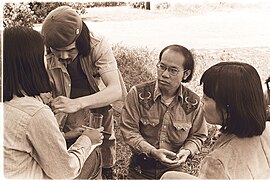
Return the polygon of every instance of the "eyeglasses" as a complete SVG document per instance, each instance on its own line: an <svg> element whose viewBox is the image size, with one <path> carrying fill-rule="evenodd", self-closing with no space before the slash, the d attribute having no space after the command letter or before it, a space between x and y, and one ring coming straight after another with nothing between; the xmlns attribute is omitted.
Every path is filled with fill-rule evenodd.
<svg viewBox="0 0 270 180"><path fill-rule="evenodd" d="M163 72L165 72L168 68L168 72L171 74L169 75L175 76L181 71L179 70L178 69L173 67L167 66L161 63L159 63L156 65L158 69L159 70Z"/></svg>

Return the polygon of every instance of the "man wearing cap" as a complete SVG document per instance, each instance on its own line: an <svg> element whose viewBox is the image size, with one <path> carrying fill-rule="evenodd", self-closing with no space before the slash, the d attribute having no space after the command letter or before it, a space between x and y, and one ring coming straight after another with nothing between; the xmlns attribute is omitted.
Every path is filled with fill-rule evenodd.
<svg viewBox="0 0 270 180"><path fill-rule="evenodd" d="M67 141L69 147L83 131L82 125L87 125L87 121L90 111L99 113L103 115L103 125L105 131L109 131L112 135L105 135L104 141L101 149L103 166L102 170L103 178L113 179L113 173L112 168L116 160L116 145L114 131L114 124L112 116L112 108L120 112L121 108L121 101L126 96L126 91L124 83L113 54L112 49L105 37L96 34L90 31L79 15L71 8L67 6L61 6L50 12L43 22L41 33L44 37L44 41L48 51L46 58L47 60L47 68L53 88L53 95L54 99L51 102L51 106L57 118L61 129Z"/></svg>

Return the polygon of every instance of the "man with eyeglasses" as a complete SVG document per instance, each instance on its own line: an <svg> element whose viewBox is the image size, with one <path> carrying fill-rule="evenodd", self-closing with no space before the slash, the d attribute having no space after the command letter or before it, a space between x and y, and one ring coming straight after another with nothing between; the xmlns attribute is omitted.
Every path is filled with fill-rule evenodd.
<svg viewBox="0 0 270 180"><path fill-rule="evenodd" d="M203 119L199 96L181 84L190 81L194 70L194 60L190 51L186 48L180 45L171 45L166 47L160 52L159 59L157 66L157 80L143 83L132 87L127 95L121 117L120 127L125 141L130 147L132 151L131 161L130 159L128 178L135 179L159 179L163 173L169 170L182 171L180 164L186 161L189 156L191 157L200 150L202 143L207 139L207 129L205 120Z"/></svg>

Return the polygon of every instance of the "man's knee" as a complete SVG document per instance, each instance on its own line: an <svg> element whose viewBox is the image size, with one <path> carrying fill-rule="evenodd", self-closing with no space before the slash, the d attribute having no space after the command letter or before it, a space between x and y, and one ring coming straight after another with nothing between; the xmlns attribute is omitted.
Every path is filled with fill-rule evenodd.
<svg viewBox="0 0 270 180"><path fill-rule="evenodd" d="M192 179L196 178L196 177L186 173L175 171L169 171L167 172L166 172L162 175L160 179L162 180L165 179L163 180L168 179Z"/></svg>

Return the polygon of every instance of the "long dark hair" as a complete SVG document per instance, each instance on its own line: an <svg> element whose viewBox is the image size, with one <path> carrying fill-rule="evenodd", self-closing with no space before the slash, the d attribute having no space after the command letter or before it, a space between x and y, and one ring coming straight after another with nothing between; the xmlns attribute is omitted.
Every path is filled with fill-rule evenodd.
<svg viewBox="0 0 270 180"><path fill-rule="evenodd" d="M270 80L270 76L266 79L265 84L266 82L267 91L270 92L270 84L269 86Z"/></svg>
<svg viewBox="0 0 270 180"><path fill-rule="evenodd" d="M39 32L29 28L20 26L4 29L3 36L3 98L4 102L6 101L10 101L13 97L15 95L19 97L28 96L35 96L41 93L47 92L51 91L51 87L49 82L49 78L45 68L44 59L44 45L43 40Z"/></svg>
<svg viewBox="0 0 270 180"><path fill-rule="evenodd" d="M83 21L82 26L82 30L80 34L76 40L76 48L78 49L79 55L82 55L80 56L85 57L89 55L90 53L90 48L91 50L90 43L90 32L86 24Z"/></svg>
<svg viewBox="0 0 270 180"><path fill-rule="evenodd" d="M267 120L270 121L270 106L269 108L270 104L270 84L269 86L270 80L270 76L266 79L265 83L267 88L265 94L266 109L267 111Z"/></svg>
<svg viewBox="0 0 270 180"><path fill-rule="evenodd" d="M221 130L224 132L234 134L240 137L250 137L258 135L261 135L266 125L266 114L263 93L261 81L258 73L255 68L248 64L239 62L221 62L211 67L205 71L200 80L200 84L203 84L203 91L205 95L213 99L216 103L219 109L223 109L227 111L227 119L224 119L224 123Z"/></svg>

